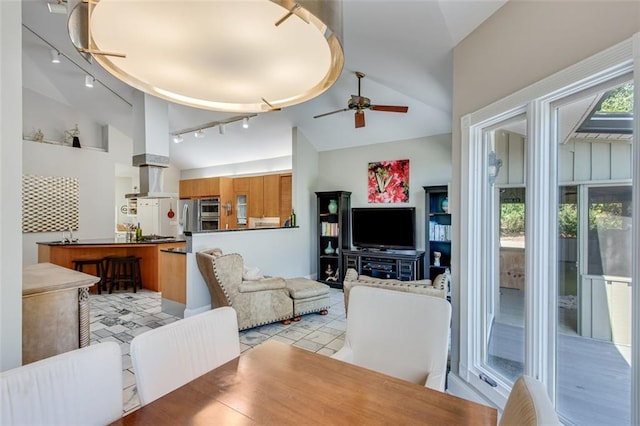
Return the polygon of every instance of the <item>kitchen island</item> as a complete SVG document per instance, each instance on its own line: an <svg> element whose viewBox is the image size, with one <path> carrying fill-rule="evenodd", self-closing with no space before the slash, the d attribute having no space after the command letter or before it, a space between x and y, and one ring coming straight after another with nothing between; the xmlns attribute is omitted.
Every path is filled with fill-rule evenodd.
<svg viewBox="0 0 640 426"><path fill-rule="evenodd" d="M106 239L91 239L68 243L63 243L59 241L38 242L38 263L48 262L67 268L73 269L73 260L92 259L99 259L109 256L136 256L141 258L140 263L143 287L147 289L162 292L160 276L161 270L160 252L164 249L186 247L186 241L177 239L155 240L136 242L124 242L116 238Z"/></svg>

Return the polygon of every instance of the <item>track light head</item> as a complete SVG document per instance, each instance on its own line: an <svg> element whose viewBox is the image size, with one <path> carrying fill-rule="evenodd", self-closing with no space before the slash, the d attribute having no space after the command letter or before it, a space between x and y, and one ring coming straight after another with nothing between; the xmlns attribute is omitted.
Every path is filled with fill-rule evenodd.
<svg viewBox="0 0 640 426"><path fill-rule="evenodd" d="M204 131L201 128L194 133L195 138L201 139L205 137Z"/></svg>
<svg viewBox="0 0 640 426"><path fill-rule="evenodd" d="M51 62L55 64L59 64L61 62L60 57L60 52L54 49L52 49L51 52Z"/></svg>
<svg viewBox="0 0 640 426"><path fill-rule="evenodd" d="M179 143L183 142L183 136L180 134L175 134L177 135L173 135L172 139L174 143L178 144Z"/></svg>
<svg viewBox="0 0 640 426"><path fill-rule="evenodd" d="M85 78L85 86L89 88L93 88L94 86L94 84L95 78L89 75L86 75Z"/></svg>
<svg viewBox="0 0 640 426"><path fill-rule="evenodd" d="M218 127L219 127L219 134L224 135L226 132L226 128L224 123L220 123Z"/></svg>
<svg viewBox="0 0 640 426"><path fill-rule="evenodd" d="M249 127L249 119L248 117L244 117L242 121L244 122L242 122L242 126L245 130L246 129Z"/></svg>

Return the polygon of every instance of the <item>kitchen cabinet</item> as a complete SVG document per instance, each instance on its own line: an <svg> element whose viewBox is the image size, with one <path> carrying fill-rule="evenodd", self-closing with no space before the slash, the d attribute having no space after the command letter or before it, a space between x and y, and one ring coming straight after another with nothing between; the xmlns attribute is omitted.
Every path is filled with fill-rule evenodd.
<svg viewBox="0 0 640 426"><path fill-rule="evenodd" d="M232 186L233 188L233 199L234 206L229 223L229 227L233 229L242 229L247 227L248 202L250 189L250 182L251 178L247 177L243 177L241 178L234 178Z"/></svg>
<svg viewBox="0 0 640 426"><path fill-rule="evenodd" d="M220 192L219 196L220 206L220 220L219 225L220 229L227 229L232 228L232 214L234 210L233 182L233 178L220 178L219 182Z"/></svg>
<svg viewBox="0 0 640 426"><path fill-rule="evenodd" d="M263 203L264 199L264 191L263 187L264 181L264 176L255 176L250 178L249 183L250 187L249 191L248 204L248 217L256 217L260 218L265 216Z"/></svg>
<svg viewBox="0 0 640 426"><path fill-rule="evenodd" d="M221 179L230 179L228 178L213 177L209 178L202 178L182 180L179 183L179 196L181 199L200 198L219 197L221 189Z"/></svg>
<svg viewBox="0 0 640 426"><path fill-rule="evenodd" d="M220 229L242 229L248 226L248 218L279 217L280 221L279 225L282 227L291 214L292 198L292 177L291 173L232 178L223 177L180 180L180 199L201 198L208 196L215 196L220 198Z"/></svg>
<svg viewBox="0 0 640 426"><path fill-rule="evenodd" d="M290 219L291 214L292 210L292 176L289 172L289 174L280 174L280 204L279 208L280 214L280 225L284 226L285 222Z"/></svg>
<svg viewBox="0 0 640 426"><path fill-rule="evenodd" d="M263 217L281 217L280 205L281 185L281 174L272 174L270 175L255 176L250 178L249 183L248 216L260 218Z"/></svg>

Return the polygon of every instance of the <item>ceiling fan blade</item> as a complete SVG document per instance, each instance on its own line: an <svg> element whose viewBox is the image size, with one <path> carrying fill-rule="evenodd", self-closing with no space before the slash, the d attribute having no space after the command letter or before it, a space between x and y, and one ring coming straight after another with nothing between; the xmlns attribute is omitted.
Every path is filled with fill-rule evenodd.
<svg viewBox="0 0 640 426"><path fill-rule="evenodd" d="M341 112L348 111L349 109L347 108L343 108L345 109L341 109L330 112L317 115L312 118L318 118L333 114Z"/></svg>
<svg viewBox="0 0 640 426"><path fill-rule="evenodd" d="M379 105L371 105L368 109L386 112L391 112L406 113L408 110L408 106L399 106Z"/></svg>
<svg viewBox="0 0 640 426"><path fill-rule="evenodd" d="M363 109L355 112L355 128L358 128L365 127L365 117Z"/></svg>

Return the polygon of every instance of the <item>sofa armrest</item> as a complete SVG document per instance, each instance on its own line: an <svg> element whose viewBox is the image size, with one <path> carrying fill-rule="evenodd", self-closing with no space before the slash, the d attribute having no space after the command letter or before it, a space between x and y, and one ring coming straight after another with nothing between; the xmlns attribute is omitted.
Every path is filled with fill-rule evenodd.
<svg viewBox="0 0 640 426"><path fill-rule="evenodd" d="M273 277L271 278L266 278L258 280L243 281L239 284L238 289L240 293L258 292L259 291L271 290L284 289L286 285L286 281L282 278L278 277Z"/></svg>

